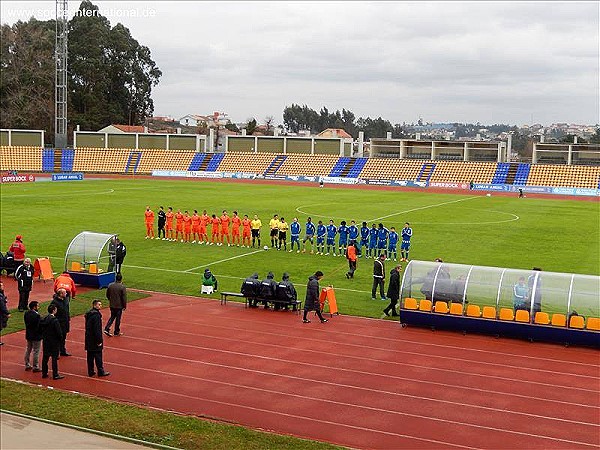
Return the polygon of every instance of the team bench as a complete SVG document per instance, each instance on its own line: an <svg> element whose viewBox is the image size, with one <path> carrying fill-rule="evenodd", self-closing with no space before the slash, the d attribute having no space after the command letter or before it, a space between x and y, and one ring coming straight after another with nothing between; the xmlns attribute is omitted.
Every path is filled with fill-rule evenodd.
<svg viewBox="0 0 600 450"><path fill-rule="evenodd" d="M302 307L302 300L291 301L275 299L266 299L259 297L250 297L238 292L220 292L221 300L222 305L227 303L227 297L237 297L245 299L245 307L248 307L250 300L256 303L272 303L281 307L295 307L298 313L298 315Z"/></svg>

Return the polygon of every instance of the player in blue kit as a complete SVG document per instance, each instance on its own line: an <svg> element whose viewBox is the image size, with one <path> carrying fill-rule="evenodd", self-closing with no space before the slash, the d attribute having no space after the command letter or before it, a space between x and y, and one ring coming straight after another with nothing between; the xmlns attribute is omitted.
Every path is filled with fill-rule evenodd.
<svg viewBox="0 0 600 450"><path fill-rule="evenodd" d="M369 240L367 252L367 257L375 257L376 259L377 245L377 241L378 231L376 227L376 224L372 224L372 228L369 231Z"/></svg>
<svg viewBox="0 0 600 450"><path fill-rule="evenodd" d="M353 245L356 247L358 246L357 242L358 240L359 230L354 220L352 220L350 226L348 227L349 245Z"/></svg>
<svg viewBox="0 0 600 450"><path fill-rule="evenodd" d="M316 241L317 253L318 255L322 255L324 254L324 250L325 238L327 230L325 226L321 220L319 220L318 225L316 229Z"/></svg>
<svg viewBox="0 0 600 450"><path fill-rule="evenodd" d="M306 251L306 242L309 241L311 246L310 253L313 254L313 242L316 231L316 227L312 221L311 217L308 217L307 222L305 226L305 236L303 240L303 247L304 247L302 251L304 254Z"/></svg>
<svg viewBox="0 0 600 450"><path fill-rule="evenodd" d="M397 262L397 244L399 237L398 233L395 231L395 227L391 227L390 230L388 237L388 241L387 258L392 258L392 254L395 262L396 260Z"/></svg>
<svg viewBox="0 0 600 450"><path fill-rule="evenodd" d="M404 227L401 231L402 242L401 245L401 261L408 261L409 255L410 246L411 242L410 242L413 232L408 222L404 224Z"/></svg>
<svg viewBox="0 0 600 450"><path fill-rule="evenodd" d="M335 250L336 251L335 237L337 233L337 228L334 224L333 220L329 220L331 221L327 227L327 234L326 247L327 249L325 254L326 256L330 254L330 246L333 253L333 256L336 256Z"/></svg>
<svg viewBox="0 0 600 450"><path fill-rule="evenodd" d="M298 219L295 217L290 225L291 246L289 252L293 252L294 248L294 244L296 244L297 248L297 253L300 253L300 242L299 240L301 231L301 227L299 223L298 224Z"/></svg>
<svg viewBox="0 0 600 450"><path fill-rule="evenodd" d="M368 229L367 222L362 222L362 226L360 230L360 244L357 250L358 250L358 258L362 257L362 254L363 248L366 254L368 251L369 227Z"/></svg>
<svg viewBox="0 0 600 450"><path fill-rule="evenodd" d="M378 241L377 246L378 250L377 251L377 256L384 254L384 256L387 248L387 241L389 233L388 229L384 227L382 223L379 223L378 228L378 232L377 237Z"/></svg>
<svg viewBox="0 0 600 450"><path fill-rule="evenodd" d="M346 225L346 221L342 221L337 231L339 235L339 241L338 246L339 256L345 256L348 243L348 237L349 233L348 228Z"/></svg>

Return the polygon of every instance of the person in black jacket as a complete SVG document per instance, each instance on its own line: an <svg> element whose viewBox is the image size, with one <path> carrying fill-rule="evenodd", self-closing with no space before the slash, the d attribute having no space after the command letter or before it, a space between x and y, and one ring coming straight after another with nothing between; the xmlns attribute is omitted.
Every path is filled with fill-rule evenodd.
<svg viewBox="0 0 600 450"><path fill-rule="evenodd" d="M51 357L52 359L52 365L53 379L61 379L65 377L58 372L58 361L60 348L63 340L61 327L55 315L57 308L55 304L51 303L48 307L48 315L40 321L40 328L42 332L43 344L42 371L42 378L48 378L48 362Z"/></svg>
<svg viewBox="0 0 600 450"><path fill-rule="evenodd" d="M260 291L260 296L264 302L264 308L267 309L269 308L268 301L276 298L277 283L274 279L274 275L272 272L268 272L266 279L261 282Z"/></svg>
<svg viewBox="0 0 600 450"><path fill-rule="evenodd" d="M260 278L256 272L251 275L245 279L241 286L241 290L240 291L248 300L249 307L256 307L256 297L258 297L260 293L260 289L261 283L258 278Z"/></svg>
<svg viewBox="0 0 600 450"><path fill-rule="evenodd" d="M55 316L61 328L62 334L62 339L60 347L60 356L70 356L72 355L66 351L66 337L70 330L70 303L65 289L59 288L53 297L51 304L57 308Z"/></svg>
<svg viewBox="0 0 600 450"><path fill-rule="evenodd" d="M14 275L18 283L19 299L18 309L20 313L27 310L30 292L32 288L34 269L29 258L25 258L22 265L17 268Z"/></svg>
<svg viewBox="0 0 600 450"><path fill-rule="evenodd" d="M0 280L0 329L6 328L8 320L11 316L11 315L7 306L7 298L4 292L4 284ZM1 341L0 345L4 345Z"/></svg>
<svg viewBox="0 0 600 450"><path fill-rule="evenodd" d="M85 315L85 349L87 352L87 364L88 374L90 377L95 375L94 366L94 362L97 369L98 376L103 377L111 374L105 371L103 365L103 347L102 316L100 312L102 305L101 300L93 300L92 307Z"/></svg>
<svg viewBox="0 0 600 450"><path fill-rule="evenodd" d="M398 265L390 271L390 278L387 293L387 295L390 300L389 305L383 310L384 316L389 316L391 311L391 316L396 316L400 315L396 311L396 306L398 302L400 295L400 272L402 269L401 265Z"/></svg>
<svg viewBox="0 0 600 450"><path fill-rule="evenodd" d="M126 255L126 247L124 243L117 238L115 242L116 242L115 251L115 272L117 273L121 273L121 270L124 259Z"/></svg>
<svg viewBox="0 0 600 450"><path fill-rule="evenodd" d="M295 303L297 299L297 293L295 288L291 281L289 281L289 275L286 271L282 276L282 280L277 284L276 295L278 300L281 300L289 303L293 303L293 309L294 311L298 308ZM278 310L280 307L279 303L275 303L275 310ZM287 303L284 307L284 309L288 309Z"/></svg>
<svg viewBox="0 0 600 450"><path fill-rule="evenodd" d="M26 331L25 336L27 344L26 350L24 355L25 369L27 371L31 370L32 366L30 362L32 352L33 354L33 372L41 372L39 365L39 357L41 346L42 335L40 329L40 322L41 318L39 312L39 303L36 301L31 301L28 306L29 310L24 315L24 322Z"/></svg>
<svg viewBox="0 0 600 450"><path fill-rule="evenodd" d="M322 324L328 322L321 314L319 298L320 292L319 280L323 277L323 272L319 271L316 271L315 274L310 277L309 276L306 292L304 311L303 319L303 323L310 323L310 321L307 317L309 311L315 311Z"/></svg>
<svg viewBox="0 0 600 450"><path fill-rule="evenodd" d="M165 230L166 220L166 214L163 206L159 206L158 217L158 230L157 239L161 239L161 232L162 234L162 240L166 240Z"/></svg>
<svg viewBox="0 0 600 450"><path fill-rule="evenodd" d="M384 262L386 258L384 254L382 254L374 261L373 278L372 295L372 299L375 300L376 298L377 288L379 287L381 298L382 300L386 300L384 287L385 275L385 267Z"/></svg>

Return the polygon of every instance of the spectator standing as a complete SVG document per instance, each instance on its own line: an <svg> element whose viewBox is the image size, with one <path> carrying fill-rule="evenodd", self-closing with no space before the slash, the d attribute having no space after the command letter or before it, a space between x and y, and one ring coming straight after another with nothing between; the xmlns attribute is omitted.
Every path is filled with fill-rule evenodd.
<svg viewBox="0 0 600 450"><path fill-rule="evenodd" d="M25 336L27 344L26 350L24 356L25 368L26 372L33 369L33 372L41 372L39 365L39 357L40 353L42 336L40 326L41 317L38 311L39 309L39 304L37 301L33 301L28 304L29 310L24 315L24 321L26 333ZM31 363L31 355L33 352L33 366Z"/></svg>
<svg viewBox="0 0 600 450"><path fill-rule="evenodd" d="M159 206L158 217L158 234L157 239L161 239L161 233L162 235L162 240L166 239L165 227L166 223L166 214L163 206Z"/></svg>
<svg viewBox="0 0 600 450"><path fill-rule="evenodd" d="M323 272L319 271L316 271L315 274L309 277L307 285L303 319L303 323L311 323L307 316L309 312L314 310L322 323L328 322L328 320L323 317L320 308L320 303L319 299L320 291L319 281L323 278Z"/></svg>
<svg viewBox="0 0 600 450"><path fill-rule="evenodd" d="M53 378L55 380L64 378L64 376L59 373L58 364L59 353L63 340L64 340L60 324L55 315L57 308L55 304L51 303L48 307L48 315L40 321L40 325L42 333L43 348L42 365L42 378L48 378L48 363L50 358L52 358L52 366Z"/></svg>
<svg viewBox="0 0 600 450"><path fill-rule="evenodd" d="M17 235L14 242L11 245L8 250L9 252L13 253L14 259L14 264L16 268L23 263L25 258L26 249L22 241L22 235Z"/></svg>
<svg viewBox="0 0 600 450"><path fill-rule="evenodd" d="M28 309L29 296L32 288L34 270L29 258L25 258L22 263L17 268L14 275L18 285L19 298L18 309L20 313Z"/></svg>
<svg viewBox="0 0 600 450"><path fill-rule="evenodd" d="M216 278L208 268L206 268L202 276L202 285L205 286L212 286L214 291L218 291L218 282Z"/></svg>
<svg viewBox="0 0 600 450"><path fill-rule="evenodd" d="M373 274L372 297L373 300L376 300L377 287L380 290L381 300L386 300L384 287L385 279L385 267L384 262L386 257L382 253L374 262Z"/></svg>
<svg viewBox="0 0 600 450"><path fill-rule="evenodd" d="M111 315L104 328L104 334L111 337L110 329L114 321L115 324L114 333L115 337L122 335L120 328L122 315L127 306L126 286L122 282L122 276L119 272L116 276L116 281L109 284L106 293L106 298L108 299L110 308Z"/></svg>
<svg viewBox="0 0 600 450"><path fill-rule="evenodd" d="M87 353L87 362L88 376L93 376L97 373L94 370L94 363L96 367L98 376L103 377L111 374L105 371L103 365L103 347L102 324L102 316L100 311L102 304L100 300L93 300L92 307L85 315L85 349Z"/></svg>
<svg viewBox="0 0 600 450"><path fill-rule="evenodd" d="M389 316L391 311L391 316L396 316L400 315L396 311L396 306L398 302L400 295L400 272L402 269L401 265L398 265L390 271L390 278L388 286L387 295L390 300L389 305L383 310L384 316Z"/></svg>
<svg viewBox="0 0 600 450"><path fill-rule="evenodd" d="M0 280L0 330L6 328L8 320L11 316L7 306L7 298L4 292L4 284ZM1 341L0 345L4 345Z"/></svg>
<svg viewBox="0 0 600 450"><path fill-rule="evenodd" d="M61 329L61 341L59 347L61 357L62 356L70 356L72 355L66 351L66 337L70 330L70 300L65 289L60 287L52 299L51 305L55 305L55 313L53 313L53 317L55 317Z"/></svg>
<svg viewBox="0 0 600 450"><path fill-rule="evenodd" d="M346 256L348 261L349 266L349 270L346 274L346 278L350 279L354 277L354 273L357 267L357 258L356 243L351 243L347 248L346 252Z"/></svg>
<svg viewBox="0 0 600 450"><path fill-rule="evenodd" d="M126 255L126 247L124 243L117 238L116 240L115 255L115 272L120 275L121 271L123 262Z"/></svg>

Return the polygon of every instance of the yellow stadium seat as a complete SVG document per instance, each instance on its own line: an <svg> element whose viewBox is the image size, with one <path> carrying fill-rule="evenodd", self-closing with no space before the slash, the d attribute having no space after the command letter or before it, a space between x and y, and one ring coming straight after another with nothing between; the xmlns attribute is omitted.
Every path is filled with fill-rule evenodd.
<svg viewBox="0 0 600 450"><path fill-rule="evenodd" d="M427 312L431 312L432 306L432 302L429 300L424 299L426 300L421 300L419 303L419 310L422 311Z"/></svg>
<svg viewBox="0 0 600 450"><path fill-rule="evenodd" d="M412 298L405 298L404 301L404 309L416 310L418 308L417 301L416 299Z"/></svg>
<svg viewBox="0 0 600 450"><path fill-rule="evenodd" d="M550 322L549 314L545 312L536 312L534 320L536 324L548 325Z"/></svg>
<svg viewBox="0 0 600 450"><path fill-rule="evenodd" d="M600 331L600 318L593 317L589 317L587 320L586 328L589 330L593 330Z"/></svg>
<svg viewBox="0 0 600 450"><path fill-rule="evenodd" d="M520 322L529 323L530 319L530 316L528 311L524 310L517 310L515 314L515 321Z"/></svg>
<svg viewBox="0 0 600 450"><path fill-rule="evenodd" d="M583 329L584 327L584 317L580 316L571 316L570 320L569 321L569 327L572 328Z"/></svg>
<svg viewBox="0 0 600 450"><path fill-rule="evenodd" d="M98 267L96 263L92 263L88 265L88 269L89 273L96 274L98 273Z"/></svg>
<svg viewBox="0 0 600 450"><path fill-rule="evenodd" d="M460 303L456 303L452 302L450 306L450 314L455 315L463 315L463 305Z"/></svg>
<svg viewBox="0 0 600 450"><path fill-rule="evenodd" d="M479 306L477 305L468 305L467 308L466 314L470 317L481 317L481 310Z"/></svg>
<svg viewBox="0 0 600 450"><path fill-rule="evenodd" d="M511 321L515 320L514 319L514 314L512 309L508 308L502 308L501 307L499 316L500 320Z"/></svg>
<svg viewBox="0 0 600 450"><path fill-rule="evenodd" d="M445 314L449 312L448 306L446 302L440 301L436 301L435 304L434 310L436 313L440 313Z"/></svg>
<svg viewBox="0 0 600 450"><path fill-rule="evenodd" d="M76 261L73 261L71 264L71 271L76 272L78 272L82 270L81 263Z"/></svg>
<svg viewBox="0 0 600 450"><path fill-rule="evenodd" d="M490 306L484 306L483 309L483 318L494 319L496 319L496 310L494 307Z"/></svg>
<svg viewBox="0 0 600 450"><path fill-rule="evenodd" d="M551 325L556 326L565 327L566 325L566 318L564 314L556 313L552 315Z"/></svg>

